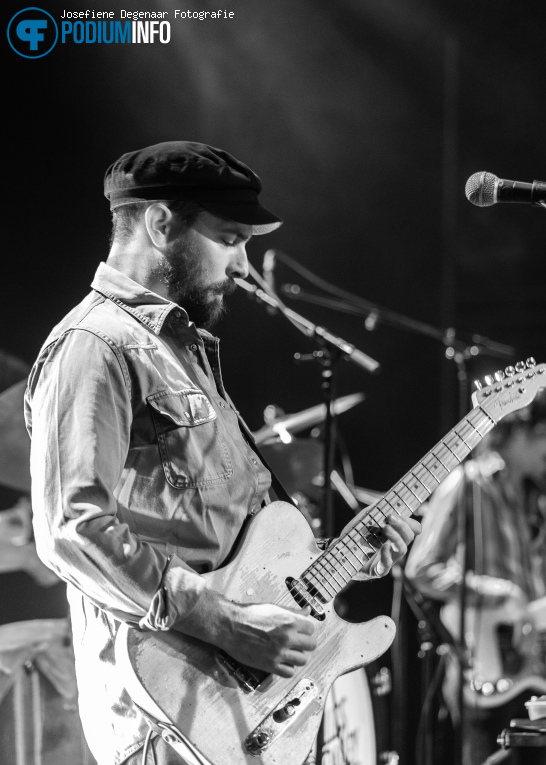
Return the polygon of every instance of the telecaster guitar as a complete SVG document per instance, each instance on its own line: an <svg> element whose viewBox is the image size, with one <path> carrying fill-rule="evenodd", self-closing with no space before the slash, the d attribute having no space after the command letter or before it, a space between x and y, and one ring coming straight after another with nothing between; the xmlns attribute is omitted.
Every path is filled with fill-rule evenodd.
<svg viewBox="0 0 546 765"><path fill-rule="evenodd" d="M531 403L538 389L546 385L546 365L529 360L508 371L498 382L473 393L474 408L446 436L389 491L373 505L360 512L328 550L321 552L303 516L288 503L274 502L260 511L250 524L234 559L227 566L205 575L209 586L235 602L246 603L267 602L289 607L309 605L316 624L317 647L306 664L288 680L243 666L215 647L176 632L144 632L122 624L116 640L116 658L133 701L166 729L165 738L189 763L201 765L298 765L304 761L314 742L330 687L338 676L369 663L386 651L394 639L395 627L389 617L380 617L361 624L348 624L339 618L333 608L334 598L386 541L382 531L388 516L394 513L407 517L413 514L434 490L504 416Z"/></svg>

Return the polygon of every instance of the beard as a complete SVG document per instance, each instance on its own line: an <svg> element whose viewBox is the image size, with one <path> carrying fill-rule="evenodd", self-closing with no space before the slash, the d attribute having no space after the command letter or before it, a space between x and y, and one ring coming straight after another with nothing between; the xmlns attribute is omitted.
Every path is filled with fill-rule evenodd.
<svg viewBox="0 0 546 765"><path fill-rule="evenodd" d="M167 286L169 299L185 309L189 317L197 326L210 330L226 312L224 296L231 294L236 290L237 286L234 280L228 277L220 282L210 284L208 278L207 269L203 266L201 258L187 246L183 233L178 239L170 243L165 253L164 259L157 271L157 275L163 283Z"/></svg>

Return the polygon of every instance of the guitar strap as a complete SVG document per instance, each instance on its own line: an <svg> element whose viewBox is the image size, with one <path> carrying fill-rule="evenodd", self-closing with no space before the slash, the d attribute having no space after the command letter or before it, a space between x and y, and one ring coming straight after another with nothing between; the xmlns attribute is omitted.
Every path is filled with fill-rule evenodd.
<svg viewBox="0 0 546 765"><path fill-rule="evenodd" d="M272 483L272 491L274 498L288 503L297 508L296 504L280 480L274 472L263 455L258 448L251 432L237 411L238 419L242 434L250 447L257 455L263 464L271 473Z"/></svg>

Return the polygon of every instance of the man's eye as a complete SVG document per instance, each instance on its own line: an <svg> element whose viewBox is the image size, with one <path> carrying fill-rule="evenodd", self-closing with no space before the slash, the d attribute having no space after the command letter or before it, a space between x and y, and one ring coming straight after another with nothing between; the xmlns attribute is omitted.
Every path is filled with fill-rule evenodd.
<svg viewBox="0 0 546 765"><path fill-rule="evenodd" d="M223 240L224 245L228 246L230 247L235 246L235 240L231 241L225 240Z"/></svg>

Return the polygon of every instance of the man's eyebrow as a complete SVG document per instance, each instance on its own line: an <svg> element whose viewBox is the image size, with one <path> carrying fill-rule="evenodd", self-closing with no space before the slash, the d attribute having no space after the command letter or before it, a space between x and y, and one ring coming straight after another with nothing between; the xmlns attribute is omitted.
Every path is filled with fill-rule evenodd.
<svg viewBox="0 0 546 765"><path fill-rule="evenodd" d="M253 235L252 230L250 234L248 234L245 231L235 224L226 223L221 225L222 232L227 233L232 233L238 236L239 238L247 241L251 239Z"/></svg>

